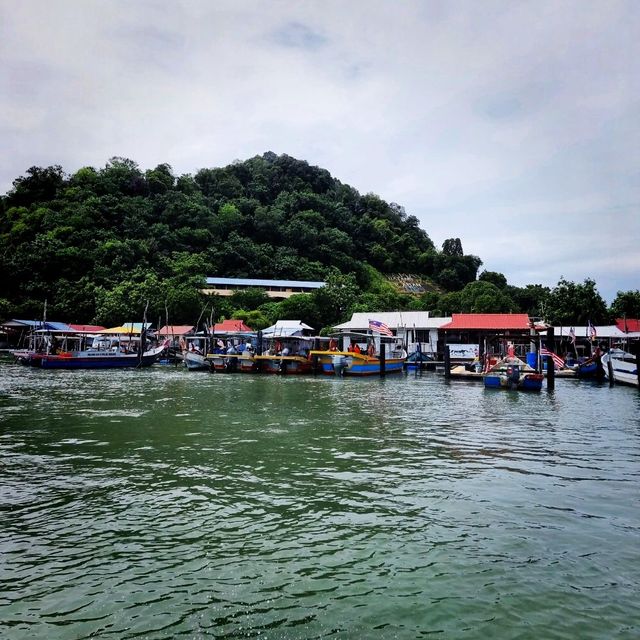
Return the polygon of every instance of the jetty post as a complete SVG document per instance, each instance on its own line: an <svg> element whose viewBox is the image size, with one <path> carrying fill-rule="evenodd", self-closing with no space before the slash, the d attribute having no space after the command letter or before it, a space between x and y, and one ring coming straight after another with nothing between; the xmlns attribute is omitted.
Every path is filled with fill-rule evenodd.
<svg viewBox="0 0 640 640"><path fill-rule="evenodd" d="M596 352L595 356L596 364L596 380L599 382L603 382L605 377L604 367L603 366L601 356L601 352L599 347L596 347Z"/></svg>
<svg viewBox="0 0 640 640"><path fill-rule="evenodd" d="M450 379L451 375L450 360L450 349L449 345L445 344L444 347L444 373L445 379Z"/></svg>
<svg viewBox="0 0 640 640"><path fill-rule="evenodd" d="M380 376L383 377L386 375L386 353L385 346L381 337L380 342L380 353L379 357L380 365Z"/></svg>
<svg viewBox="0 0 640 640"><path fill-rule="evenodd" d="M555 364L551 356L546 356L547 360L547 390L551 391L555 389ZM555 332L554 327L549 327L547 330L547 350L555 353Z"/></svg>
<svg viewBox="0 0 640 640"><path fill-rule="evenodd" d="M609 356L607 359L607 373L609 381L609 387L613 387L614 385L614 379L613 364L611 359L611 355L609 352Z"/></svg>

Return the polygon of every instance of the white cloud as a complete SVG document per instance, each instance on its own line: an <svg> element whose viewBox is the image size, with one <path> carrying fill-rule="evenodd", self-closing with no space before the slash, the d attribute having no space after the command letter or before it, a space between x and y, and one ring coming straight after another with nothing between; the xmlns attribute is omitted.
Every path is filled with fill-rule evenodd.
<svg viewBox="0 0 640 640"><path fill-rule="evenodd" d="M406 206L438 244L448 237L460 237L466 250L479 254L489 269L503 271L511 282L525 284L528 278L553 286L561 275L578 280L592 276L610 300L617 289L640 288L638 262L632 257L640 235L639 194L640 132L638 126L640 17L635 1L503 2L322 2L141 1L27 0L1 6L0 133L3 150L0 187L3 191L31 165L61 164L68 172L88 164L101 167L113 154L130 157L146 168L168 161L178 174L224 164L269 150L292 155L326 168L341 181Z"/></svg>

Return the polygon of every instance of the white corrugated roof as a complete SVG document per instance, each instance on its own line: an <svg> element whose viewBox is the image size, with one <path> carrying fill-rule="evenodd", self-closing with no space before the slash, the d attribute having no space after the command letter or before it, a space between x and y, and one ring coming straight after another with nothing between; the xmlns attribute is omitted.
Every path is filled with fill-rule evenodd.
<svg viewBox="0 0 640 640"><path fill-rule="evenodd" d="M313 330L313 328L299 320L278 320L275 324L267 328L262 331L263 336L268 336L272 335L277 336L293 336L297 334L302 335L304 330Z"/></svg>
<svg viewBox="0 0 640 640"><path fill-rule="evenodd" d="M335 329L342 330L368 330L369 320L376 320L384 323L391 329L405 328L426 329L434 329L450 322L452 317L431 318L428 311L406 311L404 312L358 312L353 314L350 321L335 326Z"/></svg>
<svg viewBox="0 0 640 640"><path fill-rule="evenodd" d="M207 285L234 285L250 287L273 287L296 288L320 288L327 284L323 281L304 281L284 280L245 278L213 277L207 277L206 280Z"/></svg>
<svg viewBox="0 0 640 640"><path fill-rule="evenodd" d="M615 325L609 325L607 326L595 326L596 334L596 339L601 338L628 338L630 334L626 334ZM574 327L575 336L578 338L586 338L590 336L588 327L584 326ZM554 327L554 332L557 337L570 337L570 333L571 327L561 326L563 327Z"/></svg>

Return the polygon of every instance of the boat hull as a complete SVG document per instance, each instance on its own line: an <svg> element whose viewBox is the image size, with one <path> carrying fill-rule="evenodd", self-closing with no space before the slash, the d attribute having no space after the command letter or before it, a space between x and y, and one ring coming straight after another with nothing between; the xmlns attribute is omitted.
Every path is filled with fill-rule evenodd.
<svg viewBox="0 0 640 640"><path fill-rule="evenodd" d="M39 365L35 365L47 370L58 369L102 369L147 367L153 364L165 350L164 345L145 352L142 356L138 354L95 350L62 353L57 355L45 354L39 357Z"/></svg>
<svg viewBox="0 0 640 640"><path fill-rule="evenodd" d="M312 372L312 363L307 358L300 356L267 356L263 355L255 357L261 372L272 374L289 375L294 375L307 374Z"/></svg>
<svg viewBox="0 0 640 640"><path fill-rule="evenodd" d="M155 355L143 355L141 358L134 354L128 355L123 355L115 354L112 356L103 355L97 356L44 356L40 362L40 367L44 369L96 369L119 368L130 368L151 366L158 357Z"/></svg>
<svg viewBox="0 0 640 640"><path fill-rule="evenodd" d="M244 373L254 373L258 371L257 363L253 356L247 355L208 354L207 358L213 371L221 373L233 373L237 372Z"/></svg>
<svg viewBox="0 0 640 640"><path fill-rule="evenodd" d="M606 372L610 363L614 382L640 388L640 384L638 379L637 366L634 359L628 354L627 359L621 358L606 354L601 358Z"/></svg>
<svg viewBox="0 0 640 640"><path fill-rule="evenodd" d="M203 354L194 353L192 352L186 351L183 356L185 367L189 370L206 370L210 369L210 365Z"/></svg>
<svg viewBox="0 0 640 640"><path fill-rule="evenodd" d="M353 377L362 377L380 375L381 371L381 362L378 358L368 356L364 354L356 354L349 352L312 352L313 355L318 357L318 365L323 374L327 375ZM406 358L390 358L385 360L385 373L391 373L402 372Z"/></svg>
<svg viewBox="0 0 640 640"><path fill-rule="evenodd" d="M483 377L485 388L510 389L525 391L540 391L542 387L542 383L544 378L543 374L531 373L524 373L517 381L512 379L507 374L493 373L486 373Z"/></svg>

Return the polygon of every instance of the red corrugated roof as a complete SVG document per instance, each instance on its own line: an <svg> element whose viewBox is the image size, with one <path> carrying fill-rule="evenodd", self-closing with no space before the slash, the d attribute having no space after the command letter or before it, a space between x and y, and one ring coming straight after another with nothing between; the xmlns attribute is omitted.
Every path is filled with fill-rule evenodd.
<svg viewBox="0 0 640 640"><path fill-rule="evenodd" d="M235 331L242 332L250 332L253 330L248 326L241 320L235 319L231 319L229 320L225 320L220 323L216 323L214 326L214 333L235 332Z"/></svg>
<svg viewBox="0 0 640 640"><path fill-rule="evenodd" d="M616 319L616 327L624 332L628 333L633 332L640 332L640 319L629 319L620 318Z"/></svg>
<svg viewBox="0 0 640 640"><path fill-rule="evenodd" d="M194 328L193 325L165 325L158 331L158 335L164 336L168 336L172 335L177 336L185 335L193 331Z"/></svg>
<svg viewBox="0 0 640 640"><path fill-rule="evenodd" d="M442 326L441 329L446 330L525 330L530 328L530 320L528 314L457 314L453 313L451 322Z"/></svg>
<svg viewBox="0 0 640 640"><path fill-rule="evenodd" d="M74 324L67 325L74 331L79 332L100 332L106 329L105 327L96 325Z"/></svg>

